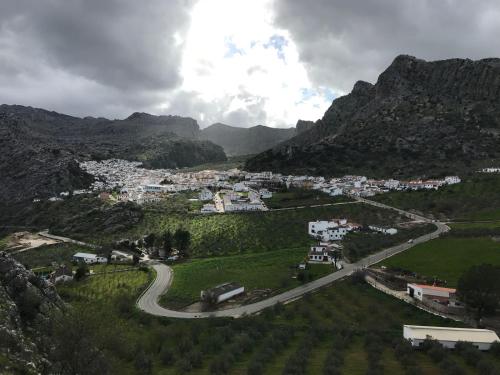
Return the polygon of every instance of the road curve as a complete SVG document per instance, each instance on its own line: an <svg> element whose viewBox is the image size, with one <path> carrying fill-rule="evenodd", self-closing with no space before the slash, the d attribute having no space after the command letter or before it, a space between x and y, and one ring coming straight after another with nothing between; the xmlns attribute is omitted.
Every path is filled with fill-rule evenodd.
<svg viewBox="0 0 500 375"><path fill-rule="evenodd" d="M272 306L279 302L283 303L300 298L305 294L319 289L347 276L357 269L370 266L394 255L404 251L418 244L426 242L439 236L450 229L447 225L440 222L434 222L436 229L434 232L415 238L412 243L403 243L373 254L362 259L355 263L347 264L344 269L335 272L319 279L258 302L233 308L209 312L203 312L197 313L178 311L165 308L158 304L159 297L167 291L172 280L172 269L166 265L158 263L153 263L152 266L156 272L156 278L153 282L143 293L139 298L137 302L138 308L147 313L157 316L175 318L190 319L216 317L231 317L235 318L256 313L264 309ZM379 203L361 198L355 198L361 202L383 208L394 210L410 218L427 222L432 222L427 218Z"/></svg>

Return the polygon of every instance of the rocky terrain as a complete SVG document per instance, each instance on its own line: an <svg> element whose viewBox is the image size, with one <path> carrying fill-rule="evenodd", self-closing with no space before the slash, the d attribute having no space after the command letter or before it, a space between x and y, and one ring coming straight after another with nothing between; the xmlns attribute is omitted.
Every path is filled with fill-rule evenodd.
<svg viewBox="0 0 500 375"><path fill-rule="evenodd" d="M63 303L56 292L54 287L46 281L39 278L31 271L26 270L23 266L4 252L0 252L0 373L5 374L13 373L34 374L39 373L50 368L51 364L41 349L39 330L42 326L46 326L54 312L63 310Z"/></svg>
<svg viewBox="0 0 500 375"><path fill-rule="evenodd" d="M94 180L79 168L77 161L92 159L117 158L142 161L148 167L174 168L227 160L222 148L208 141L199 139L200 129L195 120L176 116L154 116L142 113L136 113L123 120L112 120L91 117L79 118L29 107L0 105L0 173L2 180L0 187L0 201L9 203L54 195L62 191L87 187Z"/></svg>
<svg viewBox="0 0 500 375"><path fill-rule="evenodd" d="M210 141L223 147L226 154L230 156L249 155L256 154L265 151L290 138L296 135L296 128L273 128L261 125L248 128L235 127L219 123L217 123L201 130L201 138Z"/></svg>
<svg viewBox="0 0 500 375"><path fill-rule="evenodd" d="M474 61L466 59L454 59L430 62L403 55L397 57L393 62L379 77L375 84L360 81L355 84L351 93L335 100L321 119L300 134L249 160L246 166L249 170L271 170L285 173L333 175L360 173L372 176L425 177L469 171L483 165L489 165L500 159L500 59L493 58Z"/></svg>

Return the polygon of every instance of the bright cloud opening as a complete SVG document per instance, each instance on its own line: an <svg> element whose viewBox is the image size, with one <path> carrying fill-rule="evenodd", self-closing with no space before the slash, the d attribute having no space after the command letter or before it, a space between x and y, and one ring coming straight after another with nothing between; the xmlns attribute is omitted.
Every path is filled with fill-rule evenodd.
<svg viewBox="0 0 500 375"><path fill-rule="evenodd" d="M195 117L204 126L220 121L237 126L250 126L261 124L277 127L294 125L298 119L316 120L321 117L331 103L331 95L327 95L326 88L312 86L304 65L300 62L296 46L286 30L276 28L273 24L272 2L268 0L247 1L239 0L222 0L218 1L200 0L191 11L191 26L185 38L180 73L183 80L180 92L188 93L199 101L199 106L191 107L189 115ZM240 120L245 123L233 123Z"/></svg>

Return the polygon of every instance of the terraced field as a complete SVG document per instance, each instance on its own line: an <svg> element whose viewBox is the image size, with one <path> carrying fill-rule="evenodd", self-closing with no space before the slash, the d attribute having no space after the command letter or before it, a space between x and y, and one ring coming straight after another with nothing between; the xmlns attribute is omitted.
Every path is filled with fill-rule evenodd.
<svg viewBox="0 0 500 375"><path fill-rule="evenodd" d="M89 317L99 316L107 336L95 342L114 365L114 374L177 374L182 373L199 374L366 374L369 368L383 374L419 373L424 374L481 374L481 369L488 366L497 372L500 359L491 353L479 353L475 363L467 362L460 356L448 352L438 360L425 351L415 352L401 341L402 324L440 325L456 326L457 323L433 316L385 295L365 284L355 284L349 279L286 306L279 305L256 316L235 319L217 319L190 321L155 318L124 307L123 301L139 294L141 282L147 283L147 275L135 273L123 273L119 281L112 275L93 276L93 280L65 285L63 295L79 309L88 313ZM127 294L116 293L117 285Z"/></svg>

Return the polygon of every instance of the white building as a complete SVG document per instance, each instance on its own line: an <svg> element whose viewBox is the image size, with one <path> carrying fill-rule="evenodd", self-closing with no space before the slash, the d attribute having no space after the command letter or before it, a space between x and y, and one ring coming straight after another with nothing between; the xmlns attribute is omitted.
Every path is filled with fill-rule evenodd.
<svg viewBox="0 0 500 375"><path fill-rule="evenodd" d="M395 228L387 228L375 226L369 226L369 228L370 230L384 234L394 235L398 233L398 230Z"/></svg>
<svg viewBox="0 0 500 375"><path fill-rule="evenodd" d="M500 168L492 167L488 167L490 168L484 168L483 167L482 172L487 173L498 173L500 172Z"/></svg>
<svg viewBox="0 0 500 375"><path fill-rule="evenodd" d="M341 259L341 253L339 247L332 244L327 244L321 243L311 247L308 256L308 262L311 263L330 263L328 264L336 263Z"/></svg>
<svg viewBox="0 0 500 375"><path fill-rule="evenodd" d="M150 193L161 193L166 191L165 185L151 184L149 184L144 186L144 191Z"/></svg>
<svg viewBox="0 0 500 375"><path fill-rule="evenodd" d="M111 259L114 261L123 262L132 261L133 259L133 255L131 254L116 250L113 250L111 253Z"/></svg>
<svg viewBox="0 0 500 375"><path fill-rule="evenodd" d="M202 300L207 301L212 301L218 304L239 295L244 293L245 291L244 287L236 283L225 283L219 285L215 287L201 292L200 296Z"/></svg>
<svg viewBox="0 0 500 375"><path fill-rule="evenodd" d="M210 190L205 188L206 189L202 189L199 194L199 199L202 201L209 201L213 199L213 194Z"/></svg>
<svg viewBox="0 0 500 375"><path fill-rule="evenodd" d="M236 192L246 192L248 191L248 187L246 186L244 182L238 182L233 185L233 190Z"/></svg>
<svg viewBox="0 0 500 375"><path fill-rule="evenodd" d="M449 185L454 184L460 183L461 181L460 177L456 176L446 176L445 179L445 183Z"/></svg>
<svg viewBox="0 0 500 375"><path fill-rule="evenodd" d="M309 226L308 230L308 234L324 242L342 240L345 235L353 228L348 224L346 219L340 219L338 220L309 222L308 225Z"/></svg>
<svg viewBox="0 0 500 375"><path fill-rule="evenodd" d="M217 212L216 206L213 204L204 204L202 208L201 209L201 213L213 213Z"/></svg>
<svg viewBox="0 0 500 375"><path fill-rule="evenodd" d="M98 256L95 254L86 253L78 252L73 255L73 261L78 262L84 262L88 264L103 263L107 263L107 258Z"/></svg>
<svg viewBox="0 0 500 375"><path fill-rule="evenodd" d="M261 198L263 199L267 199L272 198L272 192L266 189L260 189L259 192Z"/></svg>
<svg viewBox="0 0 500 375"><path fill-rule="evenodd" d="M403 337L408 340L415 347L419 347L427 339L437 340L442 345L446 348L453 349L458 342L470 342L479 349L485 351L489 350L492 344L500 340L497 334L493 331L485 329L455 328L426 326L404 325L403 328Z"/></svg>
<svg viewBox="0 0 500 375"><path fill-rule="evenodd" d="M389 189L397 189L399 187L400 183L398 180L392 179L390 179L385 181L384 186Z"/></svg>
<svg viewBox="0 0 500 375"><path fill-rule="evenodd" d="M440 287L429 285L419 284L415 284L407 283L407 294L412 297L421 301L425 298L431 299L436 302L448 304L451 295L455 293L457 289L450 288Z"/></svg>

